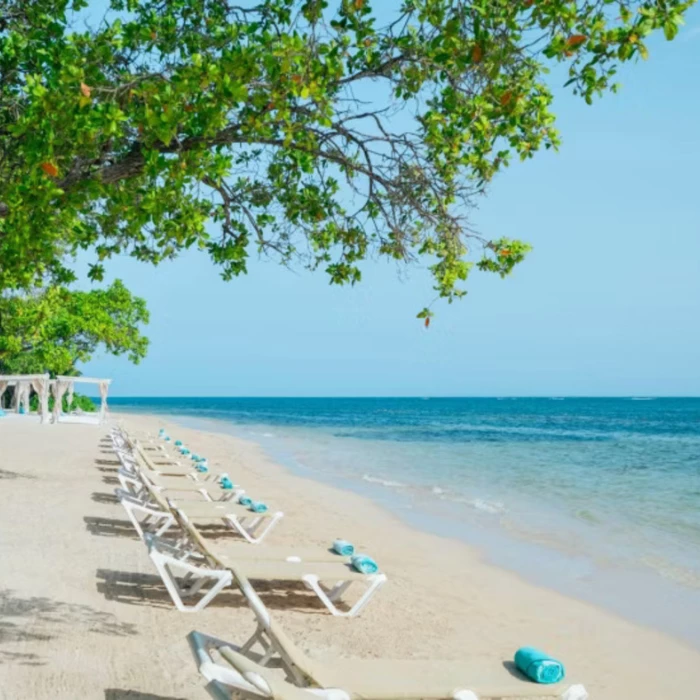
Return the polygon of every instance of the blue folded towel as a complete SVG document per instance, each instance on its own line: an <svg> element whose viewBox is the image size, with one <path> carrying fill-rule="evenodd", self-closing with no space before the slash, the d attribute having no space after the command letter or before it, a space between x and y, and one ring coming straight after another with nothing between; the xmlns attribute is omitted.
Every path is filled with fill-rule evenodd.
<svg viewBox="0 0 700 700"><path fill-rule="evenodd" d="M557 683L563 679L565 675L565 670L563 664L545 653L535 648L529 647L522 647L516 653L514 659L515 664L518 669L529 678L537 683L546 684Z"/></svg>
<svg viewBox="0 0 700 700"><path fill-rule="evenodd" d="M207 465L204 465L200 463L201 464L196 465L195 467L196 471L201 472L199 473L204 473L208 471L208 469Z"/></svg>
<svg viewBox="0 0 700 700"><path fill-rule="evenodd" d="M233 489L233 484L229 478L225 477L221 479L220 484L221 488L226 489L224 490L229 490Z"/></svg>
<svg viewBox="0 0 700 700"><path fill-rule="evenodd" d="M239 504L243 505L244 506L249 506L253 503L252 498L249 497L244 494L242 494L239 498L238 500Z"/></svg>
<svg viewBox="0 0 700 700"><path fill-rule="evenodd" d="M336 539L333 543L332 547L334 551L338 554L342 556L352 556L354 553L354 546L349 542L345 540L341 539Z"/></svg>
<svg viewBox="0 0 700 700"><path fill-rule="evenodd" d="M261 502L251 502L249 505L250 510L256 513L264 513L268 511L268 507L265 503Z"/></svg>
<svg viewBox="0 0 700 700"><path fill-rule="evenodd" d="M199 459L198 455L194 454L192 454L191 457L192 460L195 461L199 461Z"/></svg>
<svg viewBox="0 0 700 700"><path fill-rule="evenodd" d="M359 554L352 556L351 561L352 566L361 573L366 574L373 574L378 572L378 565L372 558L367 555L362 554Z"/></svg>
<svg viewBox="0 0 700 700"><path fill-rule="evenodd" d="M180 440L176 440L174 444L179 447L183 445L182 441Z"/></svg>
<svg viewBox="0 0 700 700"><path fill-rule="evenodd" d="M161 428L159 431L159 436L161 436L165 434L165 429Z"/></svg>
<svg viewBox="0 0 700 700"><path fill-rule="evenodd" d="M167 442L171 441L171 440L170 436L165 436L165 441Z"/></svg>
<svg viewBox="0 0 700 700"><path fill-rule="evenodd" d="M185 456L189 454L190 452L190 450L186 448L182 448L181 450L181 454Z"/></svg>

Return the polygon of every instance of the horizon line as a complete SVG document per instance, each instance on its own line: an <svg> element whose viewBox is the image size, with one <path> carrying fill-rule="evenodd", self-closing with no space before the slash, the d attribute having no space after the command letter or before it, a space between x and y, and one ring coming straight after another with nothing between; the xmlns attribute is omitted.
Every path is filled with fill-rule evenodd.
<svg viewBox="0 0 700 700"><path fill-rule="evenodd" d="M453 395L444 394L440 395L214 395L152 395L110 396L110 400L153 399L417 399L421 400L432 399L494 399L498 400L519 399L632 399L638 400L673 399L687 398L692 399L699 399L700 395L670 394L615 394L605 395L583 394L517 394L509 395L505 394L495 395Z"/></svg>

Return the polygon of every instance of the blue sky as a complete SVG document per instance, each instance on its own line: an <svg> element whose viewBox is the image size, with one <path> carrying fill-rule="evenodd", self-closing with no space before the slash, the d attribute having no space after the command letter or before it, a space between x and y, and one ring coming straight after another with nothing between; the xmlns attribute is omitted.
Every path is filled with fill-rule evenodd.
<svg viewBox="0 0 700 700"><path fill-rule="evenodd" d="M153 318L146 332L152 341L148 358L135 368L124 358L97 356L83 368L84 374L112 376L114 396L258 395L700 395L700 70L700 7L695 6L676 41L652 40L650 60L624 69L619 76L624 88L589 107L562 91L555 106L564 143L558 154L544 153L498 177L473 217L477 228L488 237L518 236L534 244L534 253L506 280L474 272L464 301L436 306L437 317L427 332L414 316L433 297L429 276L420 266L400 271L393 264L370 262L363 267L363 283L354 288L331 288L322 273L290 272L267 262L252 261L249 275L225 284L205 257L195 252L157 268L122 259L111 263L108 279L119 277L148 303Z"/></svg>

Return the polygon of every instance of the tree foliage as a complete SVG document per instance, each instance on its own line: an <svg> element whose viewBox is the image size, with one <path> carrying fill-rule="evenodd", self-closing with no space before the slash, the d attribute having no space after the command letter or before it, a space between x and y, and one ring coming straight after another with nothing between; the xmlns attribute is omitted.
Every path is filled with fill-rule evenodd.
<svg viewBox="0 0 700 700"><path fill-rule="evenodd" d="M131 361L137 363L145 356L149 341L140 333L139 326L148 322L148 312L142 299L132 296L120 281L115 281L109 288L86 292L70 290L64 287L55 286L30 295L7 295L0 299L0 373L49 373L53 375L76 375L76 363L88 361L99 346L113 355L126 354Z"/></svg>
<svg viewBox="0 0 700 700"><path fill-rule="evenodd" d="M248 255L257 249L287 264L299 259L312 268L323 267L335 284L360 280L359 261L373 254L402 261L429 259L438 295L451 299L464 293L460 286L473 265L504 276L527 254L528 246L519 240L483 238L470 225L469 212L492 178L515 157L524 159L559 143L545 71L557 62L568 67L568 87L588 102L614 88L613 77L620 62L647 57L646 38L657 29L672 40L691 1L663 0L271 0L233 3L222 0L110 0L105 17L92 29L70 20L85 0L0 0L0 289L29 287L47 276L60 285L71 281L70 256L83 248L95 252L92 278L101 279L105 259L124 253L155 264L193 246L206 251L226 279L245 271Z"/></svg>

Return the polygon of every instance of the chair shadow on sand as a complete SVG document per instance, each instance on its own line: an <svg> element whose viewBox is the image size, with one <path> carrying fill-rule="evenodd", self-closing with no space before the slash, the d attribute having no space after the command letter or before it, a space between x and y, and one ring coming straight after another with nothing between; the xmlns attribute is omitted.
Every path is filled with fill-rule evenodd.
<svg viewBox="0 0 700 700"><path fill-rule="evenodd" d="M160 577L155 575L104 569L98 569L96 573L97 580L97 590L108 600L134 605L145 605L155 607L173 608L174 605ZM252 581L253 586L268 608L279 610L290 610L313 613L327 611L321 601L301 583L285 581ZM214 600L209 603L208 607L247 608L247 602L237 588L228 588L219 593Z"/></svg>
<svg viewBox="0 0 700 700"><path fill-rule="evenodd" d="M91 495L91 499L95 502L102 504L117 505L119 504L119 500L115 494L100 492L93 492Z"/></svg>
<svg viewBox="0 0 700 700"><path fill-rule="evenodd" d="M100 471L112 471L116 472L120 466L121 462L117 460L95 459L94 461L96 465Z"/></svg>
<svg viewBox="0 0 700 700"><path fill-rule="evenodd" d="M138 536L132 524L129 520L117 519L94 516L84 516L84 520L87 530L93 535L109 537L125 537L123 538L138 540Z"/></svg>
<svg viewBox="0 0 700 700"><path fill-rule="evenodd" d="M187 700L185 697L165 696L148 693L143 693L138 691L119 689L104 689L105 696L104 700Z"/></svg>
<svg viewBox="0 0 700 700"><path fill-rule="evenodd" d="M35 476L13 471L8 470L0 469L0 480L7 479L7 480L22 479L35 479Z"/></svg>
<svg viewBox="0 0 700 700"><path fill-rule="evenodd" d="M26 644L48 642L53 647L62 634L62 630L78 626L85 629L92 634L100 634L112 636L130 636L138 634L134 624L121 622L112 614L98 610L88 605L69 603L41 596L21 597L8 589L1 589L0 594L0 646L19 644L21 649ZM47 664L39 654L23 650L19 651L4 648L0 648L0 664L39 666Z"/></svg>

